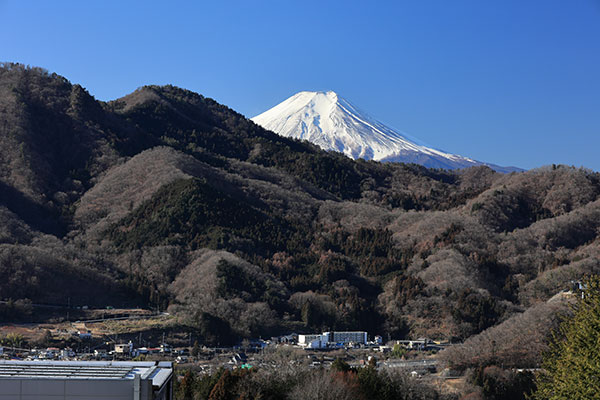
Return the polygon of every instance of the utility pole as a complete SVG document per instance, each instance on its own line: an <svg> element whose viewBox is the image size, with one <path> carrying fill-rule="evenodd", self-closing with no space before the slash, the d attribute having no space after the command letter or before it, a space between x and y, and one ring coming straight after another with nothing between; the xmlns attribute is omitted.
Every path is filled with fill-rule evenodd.
<svg viewBox="0 0 600 400"><path fill-rule="evenodd" d="M70 300L71 300L69 296L68 299L68 303L67 307L66 320L69 321L69 311L71 307L70 306Z"/></svg>

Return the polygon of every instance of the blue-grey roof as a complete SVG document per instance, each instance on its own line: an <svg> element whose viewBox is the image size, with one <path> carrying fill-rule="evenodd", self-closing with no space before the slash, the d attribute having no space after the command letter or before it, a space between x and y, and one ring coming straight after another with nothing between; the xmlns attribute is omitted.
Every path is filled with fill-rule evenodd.
<svg viewBox="0 0 600 400"><path fill-rule="evenodd" d="M106 362L100 361L0 361L0 379L99 379L124 380L134 379L135 375L140 375L142 379L151 379L154 385L160 386L172 374L172 365L168 362L135 362L113 361Z"/></svg>

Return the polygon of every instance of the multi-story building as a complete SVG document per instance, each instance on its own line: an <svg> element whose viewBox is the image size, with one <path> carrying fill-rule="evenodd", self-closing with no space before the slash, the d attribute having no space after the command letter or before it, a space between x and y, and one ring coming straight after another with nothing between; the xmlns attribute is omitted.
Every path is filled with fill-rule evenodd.
<svg viewBox="0 0 600 400"><path fill-rule="evenodd" d="M352 343L363 344L363 345L367 343L367 332L361 331L353 331L337 332L326 332L322 334L327 336L329 343L338 343L347 344Z"/></svg>
<svg viewBox="0 0 600 400"><path fill-rule="evenodd" d="M298 344L310 348L322 348L326 347L330 344L347 344L354 343L363 345L367 344L367 332L361 331L356 331L338 332L332 331L334 332L324 332L321 334L298 335Z"/></svg>

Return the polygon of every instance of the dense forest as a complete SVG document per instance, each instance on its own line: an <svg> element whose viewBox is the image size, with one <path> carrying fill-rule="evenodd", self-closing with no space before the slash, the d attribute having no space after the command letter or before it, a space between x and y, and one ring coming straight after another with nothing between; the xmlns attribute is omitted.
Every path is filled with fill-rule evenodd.
<svg viewBox="0 0 600 400"><path fill-rule="evenodd" d="M457 397L450 395L441 395L429 386L410 378L408 374L386 371L379 371L373 364L356 370L340 359L336 359L333 363L331 369L273 370L240 369L232 371L222 369L210 374L198 374L188 369L175 388L175 396L180 399L207 399L211 400L224 399L322 400L453 400ZM510 400L519 400L518 396Z"/></svg>
<svg viewBox="0 0 600 400"><path fill-rule="evenodd" d="M0 320L26 318L30 303L106 306L142 306L169 310L183 317L206 344L236 342L242 338L331 329L363 330L389 338L423 336L472 343L447 352L448 361L460 369L501 361L507 365L523 359L529 365L538 366L546 335L570 299L560 291L571 289L572 282L600 270L600 173L557 164L521 173L499 174L484 166L456 171L426 169L418 165L354 161L340 154L325 152L308 143L287 139L265 130L229 108L193 92L171 86L145 86L120 99L109 102L96 101L84 88L46 70L7 63L0 67L0 275L0 300L10 300L14 306L0 308Z"/></svg>

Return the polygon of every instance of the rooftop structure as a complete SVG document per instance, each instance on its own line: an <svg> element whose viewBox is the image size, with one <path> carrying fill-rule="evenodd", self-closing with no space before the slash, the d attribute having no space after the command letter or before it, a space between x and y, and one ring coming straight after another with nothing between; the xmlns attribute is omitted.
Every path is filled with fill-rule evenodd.
<svg viewBox="0 0 600 400"><path fill-rule="evenodd" d="M172 364L168 362L127 362L41 361L30 362L18 361L0 361L0 399L28 399L32 400L53 399L70 400L95 397L110 400L172 400Z"/></svg>

